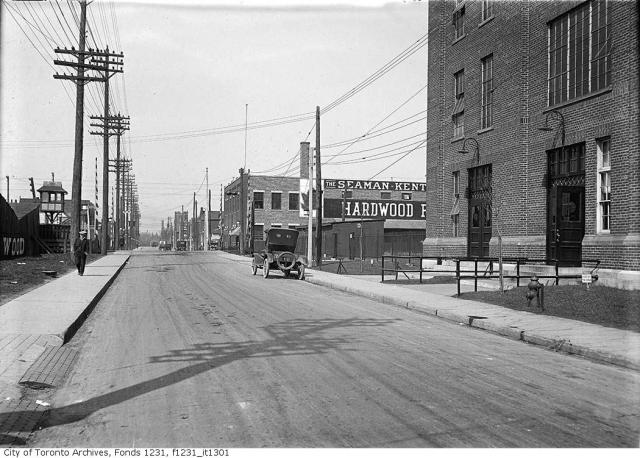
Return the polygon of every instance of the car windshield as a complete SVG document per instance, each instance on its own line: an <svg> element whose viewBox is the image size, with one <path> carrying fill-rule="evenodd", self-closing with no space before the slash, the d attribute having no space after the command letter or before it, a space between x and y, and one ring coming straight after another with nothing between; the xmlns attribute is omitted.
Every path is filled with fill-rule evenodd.
<svg viewBox="0 0 640 458"><path fill-rule="evenodd" d="M275 229L270 229L267 235L267 240L268 248L273 251L292 251L295 249L298 235L298 232L293 230Z"/></svg>

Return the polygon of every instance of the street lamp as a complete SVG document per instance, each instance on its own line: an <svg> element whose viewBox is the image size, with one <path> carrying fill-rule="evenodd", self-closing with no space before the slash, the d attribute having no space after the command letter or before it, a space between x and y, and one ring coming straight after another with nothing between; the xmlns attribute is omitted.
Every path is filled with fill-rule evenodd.
<svg viewBox="0 0 640 458"><path fill-rule="evenodd" d="M538 130L546 132L551 132L559 130L561 137L561 146L564 146L565 142L565 123L563 115L559 111L555 110L551 110L546 114L544 126L538 128ZM549 126L549 120L556 121L557 125L555 128Z"/></svg>
<svg viewBox="0 0 640 458"><path fill-rule="evenodd" d="M463 149L458 150L459 155L460 154L467 154L471 152L467 149L467 145L468 141L473 149L474 156L476 160L476 163L479 163L479 145L477 141L475 139L471 138L466 138L463 143L462 148Z"/></svg>

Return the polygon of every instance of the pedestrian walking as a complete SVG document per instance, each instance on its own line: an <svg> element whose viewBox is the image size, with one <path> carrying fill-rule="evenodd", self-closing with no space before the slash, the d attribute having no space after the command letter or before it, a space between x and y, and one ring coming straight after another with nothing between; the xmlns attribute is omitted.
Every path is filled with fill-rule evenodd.
<svg viewBox="0 0 640 458"><path fill-rule="evenodd" d="M87 255L88 249L88 241L86 237L87 234L86 231L79 231L79 238L76 239L74 243L74 258L75 262L78 272L78 274L82 276L84 273Z"/></svg>

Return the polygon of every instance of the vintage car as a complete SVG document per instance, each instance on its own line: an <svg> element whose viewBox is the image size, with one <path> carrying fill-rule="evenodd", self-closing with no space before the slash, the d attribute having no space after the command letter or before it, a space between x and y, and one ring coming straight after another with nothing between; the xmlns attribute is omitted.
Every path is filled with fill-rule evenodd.
<svg viewBox="0 0 640 458"><path fill-rule="evenodd" d="M253 275L256 275L258 268L262 269L264 278L267 278L272 270L281 270L286 276L290 276L292 272L297 272L297 279L304 279L307 262L306 257L298 255L294 253L298 237L298 231L292 229L272 228L266 231L267 237L265 243L265 249L258 253L253 253L252 269Z"/></svg>

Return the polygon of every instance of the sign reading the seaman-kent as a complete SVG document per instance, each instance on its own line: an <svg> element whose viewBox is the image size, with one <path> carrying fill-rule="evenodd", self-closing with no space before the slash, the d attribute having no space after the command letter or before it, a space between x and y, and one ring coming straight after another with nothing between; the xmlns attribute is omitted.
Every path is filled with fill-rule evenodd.
<svg viewBox="0 0 640 458"><path fill-rule="evenodd" d="M324 182L324 189L336 189L359 190L399 191L410 192L426 192L426 183L416 182L375 181L361 180L326 179L325 179Z"/></svg>
<svg viewBox="0 0 640 458"><path fill-rule="evenodd" d="M426 203L410 201L370 200L345 200L344 214L345 218L357 218L402 219L416 220L425 219L426 215ZM328 218L342 218L342 207L343 203L342 199L324 199L324 216Z"/></svg>

